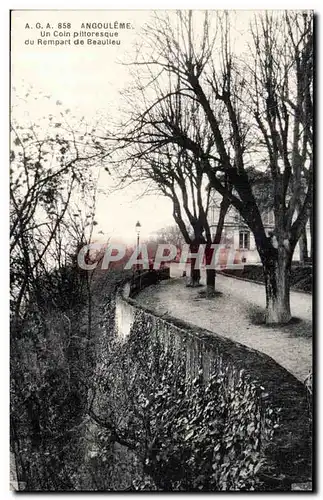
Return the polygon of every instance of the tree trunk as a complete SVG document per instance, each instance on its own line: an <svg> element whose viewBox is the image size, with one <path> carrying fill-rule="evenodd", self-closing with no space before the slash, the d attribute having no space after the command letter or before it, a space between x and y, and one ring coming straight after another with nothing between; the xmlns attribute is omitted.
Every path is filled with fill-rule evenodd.
<svg viewBox="0 0 323 500"><path fill-rule="evenodd" d="M216 273L215 269L206 269L206 286L207 284L206 291L206 295L207 297L211 297L214 296L215 286L215 281Z"/></svg>
<svg viewBox="0 0 323 500"><path fill-rule="evenodd" d="M311 206L310 219L310 243L311 247L310 252L310 257L313 264L313 209Z"/></svg>
<svg viewBox="0 0 323 500"><path fill-rule="evenodd" d="M190 278L189 282L187 286L194 287L199 286L201 277L200 270L201 269L195 269L195 265L197 260L195 257L191 257L190 260ZM194 229L195 233L195 237L193 241L191 241L190 246L190 251L193 253L197 253L199 249L199 245L204 242L203 238L201 233L197 235L197 231L195 227Z"/></svg>
<svg viewBox="0 0 323 500"><path fill-rule="evenodd" d="M220 210L219 217L216 230L216 233L214 237L213 243L216 244L220 244L224 225L226 215L230 206L230 202L228 197L227 196L223 196L220 206Z"/></svg>
<svg viewBox="0 0 323 500"><path fill-rule="evenodd" d="M220 212L215 235L213 241L214 244L220 244L226 215L229 208L230 204L228 197L223 197L220 206ZM210 297L214 296L215 288L216 269L210 269L206 268L206 296ZM210 248L210 243L208 243L206 247L206 251L205 255L206 261L207 266L211 264L214 250Z"/></svg>
<svg viewBox="0 0 323 500"><path fill-rule="evenodd" d="M300 262L300 263L304 264L307 261L308 257L308 249L307 240L306 227L305 225L304 229L301 234L299 241Z"/></svg>
<svg viewBox="0 0 323 500"><path fill-rule="evenodd" d="M191 258L190 269L190 278L188 286L193 287L199 286L200 282L200 278L201 278L199 269L195 269L195 260L197 259Z"/></svg>
<svg viewBox="0 0 323 500"><path fill-rule="evenodd" d="M271 253L265 256L263 263L263 267L265 279L266 295L266 324L287 323L291 319L290 304L290 283L291 261L291 256L284 247L278 249L276 254Z"/></svg>

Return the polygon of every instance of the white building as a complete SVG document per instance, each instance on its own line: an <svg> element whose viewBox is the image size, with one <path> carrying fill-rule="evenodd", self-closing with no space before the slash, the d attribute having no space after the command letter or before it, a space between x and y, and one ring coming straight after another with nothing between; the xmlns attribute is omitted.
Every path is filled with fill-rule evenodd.
<svg viewBox="0 0 323 500"><path fill-rule="evenodd" d="M255 240L253 234L248 227L241 216L234 207L231 206L226 216L221 241L227 248L234 248L240 255L241 262L252 264L261 263L259 254L256 248ZM274 230L274 215L273 211L269 211L262 214L262 219L267 236ZM215 200L210 209L210 223L211 231L214 235L216 230L219 213L219 205ZM299 243L297 243L293 256L293 261L298 261L300 257ZM310 255L310 248L311 242L309 224L307 224L307 236L308 252Z"/></svg>

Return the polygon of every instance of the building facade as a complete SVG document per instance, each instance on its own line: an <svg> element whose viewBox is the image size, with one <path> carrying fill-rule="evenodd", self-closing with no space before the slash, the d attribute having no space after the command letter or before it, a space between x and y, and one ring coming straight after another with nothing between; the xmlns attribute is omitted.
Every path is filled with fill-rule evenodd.
<svg viewBox="0 0 323 500"><path fill-rule="evenodd" d="M221 240L221 244L225 245L226 248L234 248L239 257L238 261L248 264L260 264L261 262L259 254L256 248L255 240L253 234L248 227L241 216L234 207L231 206L226 216ZM269 236L274 229L275 225L273 211L269 211L262 214L262 218L266 234ZM214 201L210 209L210 225L213 236L215 235L219 214L219 205ZM295 261L300 261L300 250L298 242L294 250L293 259ZM311 242L309 224L307 224L307 238L308 252L310 255L310 248Z"/></svg>

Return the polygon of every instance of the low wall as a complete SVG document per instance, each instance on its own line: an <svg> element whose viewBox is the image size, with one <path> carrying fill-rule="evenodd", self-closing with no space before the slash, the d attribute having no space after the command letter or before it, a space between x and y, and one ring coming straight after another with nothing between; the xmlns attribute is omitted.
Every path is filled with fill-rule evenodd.
<svg viewBox="0 0 323 500"><path fill-rule="evenodd" d="M148 286L158 283L158 281L165 279L169 279L170 275L170 268L165 268L158 271L138 272L122 286L116 298L115 319L115 325L117 336L122 339L125 339L130 333L131 327L134 321L136 311L138 304L135 302L131 303L127 298L133 298L139 291Z"/></svg>
<svg viewBox="0 0 323 500"><path fill-rule="evenodd" d="M270 444L264 452L274 466L272 478L267 478L269 482L281 474L288 484L303 481L308 481L311 476L311 433L308 396L304 385L267 355L223 337L166 315L161 316L137 303L134 299L140 289L168 276L167 271L163 276L151 272L135 278L131 283L127 283L119 290L116 302L116 334L121 339L126 339L138 322L145 327L152 338L157 335L166 350L170 349L185 358L187 376L195 377L201 367L206 382L219 365L225 365L234 373L244 372L245 377L260 388L262 404L271 406L279 411L279 425Z"/></svg>

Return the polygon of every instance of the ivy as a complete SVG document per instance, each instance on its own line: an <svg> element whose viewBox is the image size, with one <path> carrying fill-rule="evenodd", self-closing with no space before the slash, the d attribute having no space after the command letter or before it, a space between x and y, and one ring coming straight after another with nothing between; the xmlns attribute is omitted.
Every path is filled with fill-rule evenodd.
<svg viewBox="0 0 323 500"><path fill-rule="evenodd" d="M162 320L153 321L145 312L138 312L130 336L124 344L117 344L110 354L109 370L105 374L105 385L114 388L100 396L107 403L110 426L123 436L125 442L135 443L136 455L141 462L144 480L135 482L134 489L147 489L147 481L160 491L248 491L265 489L262 479L262 474L270 464L266 463L266 447L272 440L275 429L278 425L278 412L269 405L263 388L247 378L244 372L239 372L221 359L212 367L211 375L206 379L201 362L195 377L187 371L187 347L185 341L176 348L171 335L162 336L166 326L161 324Z"/></svg>

